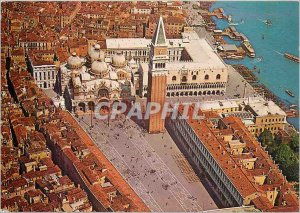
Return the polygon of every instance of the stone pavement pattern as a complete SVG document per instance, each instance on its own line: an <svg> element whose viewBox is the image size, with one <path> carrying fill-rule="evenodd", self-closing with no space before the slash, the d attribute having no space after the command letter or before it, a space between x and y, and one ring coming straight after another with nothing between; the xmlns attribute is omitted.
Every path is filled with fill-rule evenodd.
<svg viewBox="0 0 300 213"><path fill-rule="evenodd" d="M180 169L173 158L171 154L181 154L175 144L173 149L165 149L169 151L165 157L160 153L158 149L162 150L162 148L154 149L155 144L148 141L152 139L146 136L148 135L138 125L131 120L126 120L123 118L111 121L109 128L107 121L99 120L93 120L94 127L90 130L90 121L91 117L88 114L78 118L80 124L90 135L100 149L113 164L135 191L139 195L152 211L182 211L186 212L195 211L199 211L211 209L216 209L217 207L208 193L200 182L196 183L190 183ZM197 183L197 188L194 187Z"/></svg>

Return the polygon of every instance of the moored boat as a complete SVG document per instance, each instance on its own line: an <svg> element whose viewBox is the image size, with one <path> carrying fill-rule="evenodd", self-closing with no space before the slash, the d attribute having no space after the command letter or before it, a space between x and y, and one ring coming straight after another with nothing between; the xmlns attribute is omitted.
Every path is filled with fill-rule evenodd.
<svg viewBox="0 0 300 213"><path fill-rule="evenodd" d="M252 46L248 40L245 40L241 45L244 50L245 50L247 55L250 57L254 58L255 56L255 52Z"/></svg>
<svg viewBox="0 0 300 213"><path fill-rule="evenodd" d="M287 89L287 90L284 91L290 96L293 97L295 97L295 96L291 91Z"/></svg>
<svg viewBox="0 0 300 213"><path fill-rule="evenodd" d="M296 62L299 63L299 57L296 56L289 53L284 53L284 57L288 59Z"/></svg>

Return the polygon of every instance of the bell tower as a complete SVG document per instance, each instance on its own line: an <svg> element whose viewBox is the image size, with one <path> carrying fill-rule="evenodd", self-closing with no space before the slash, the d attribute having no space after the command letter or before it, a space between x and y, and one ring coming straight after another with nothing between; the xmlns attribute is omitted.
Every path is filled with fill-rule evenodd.
<svg viewBox="0 0 300 213"><path fill-rule="evenodd" d="M148 122L148 133L160 133L165 131L165 120L161 118L162 110L163 106L165 102L167 82L167 75L168 71L166 67L166 64L169 58L168 53L168 49L163 20L160 16L155 33L152 39L151 47L150 52L150 59L148 77L148 92L147 103L154 102L160 104L161 110L157 113L150 116Z"/></svg>

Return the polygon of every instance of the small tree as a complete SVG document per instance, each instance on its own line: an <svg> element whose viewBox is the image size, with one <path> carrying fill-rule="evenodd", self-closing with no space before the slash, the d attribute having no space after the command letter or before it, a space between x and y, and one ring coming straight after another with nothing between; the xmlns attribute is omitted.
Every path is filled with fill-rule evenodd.
<svg viewBox="0 0 300 213"><path fill-rule="evenodd" d="M266 147L269 152L273 152L274 148L275 150L276 145L272 134L269 130L265 129L264 130L261 134L260 134L258 139L261 143L263 147Z"/></svg>
<svg viewBox="0 0 300 213"><path fill-rule="evenodd" d="M295 162L297 162L297 159L292 149L286 144L281 144L274 150L273 157L274 155L274 160L282 166L282 168L286 168L291 165Z"/></svg>
<svg viewBox="0 0 300 213"><path fill-rule="evenodd" d="M294 134L292 138L290 144L291 149L297 154L299 153L299 136L298 134Z"/></svg>
<svg viewBox="0 0 300 213"><path fill-rule="evenodd" d="M291 165L287 167L286 174L288 182L289 181L294 181L298 182L299 180L299 160L297 163L297 161L291 164Z"/></svg>

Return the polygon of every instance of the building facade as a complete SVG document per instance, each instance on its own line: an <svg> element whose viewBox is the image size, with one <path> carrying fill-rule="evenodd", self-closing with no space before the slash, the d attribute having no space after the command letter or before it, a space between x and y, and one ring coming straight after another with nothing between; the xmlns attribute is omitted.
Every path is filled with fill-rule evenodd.
<svg viewBox="0 0 300 213"><path fill-rule="evenodd" d="M66 108L70 109L74 111L80 110L84 112L90 110L94 110L95 105L101 102L110 102L122 100L131 100L135 97L134 79L133 75L136 70L135 64L127 62L124 56L119 52L114 55L109 63L104 61L105 54L103 55L99 45L93 45L90 49L86 58L80 58L74 52L68 59L67 63L61 65L60 70L61 74L60 79L61 90L64 95L65 99L69 104L66 104Z"/></svg>
<svg viewBox="0 0 300 213"><path fill-rule="evenodd" d="M248 98L244 98L227 100L213 101L208 101L200 103L200 107L202 111L213 111L219 114L223 117L239 117L247 127L252 134L258 137L265 129L269 130L273 134L275 134L281 130L284 130L287 123L286 118L286 113L271 100L266 100L261 97L250 97Z"/></svg>
<svg viewBox="0 0 300 213"><path fill-rule="evenodd" d="M168 131L174 132L178 141L180 141L183 146L187 151L193 160L193 161L201 170L205 170L207 175L212 179L213 186L219 195L219 199L222 200L222 204L227 207L240 206L244 205L244 200L235 187L214 158L210 152L205 146L201 140L194 132L193 128L190 126L186 120L177 118L176 120L171 119L167 121L167 127Z"/></svg>
<svg viewBox="0 0 300 213"><path fill-rule="evenodd" d="M224 95L226 90L226 86L228 79L228 68L205 39L200 38L192 29L186 29L186 31L182 33L183 39L171 39L167 40L169 57L169 61L165 64L168 71L167 80L167 90L166 97L182 97L209 96ZM142 97L147 97L148 80L147 79L149 70L149 66L145 63L141 63L139 71L140 73L140 90L139 95Z"/></svg>
<svg viewBox="0 0 300 213"><path fill-rule="evenodd" d="M28 68L32 75L35 80L36 83L40 88L45 89L53 89L55 85L57 73L58 71L59 63L58 59L55 54L54 51L48 50L29 50L26 59Z"/></svg>
<svg viewBox="0 0 300 213"><path fill-rule="evenodd" d="M265 100L262 98L254 98L246 102L245 109L246 110L252 113L254 117L254 124L253 126L249 126L249 131L250 129L251 133L257 136L262 133L265 129L269 130L272 134L276 134L279 130L284 130L285 126L287 123L286 118L287 116L285 112L277 105L272 101L270 100Z"/></svg>
<svg viewBox="0 0 300 213"><path fill-rule="evenodd" d="M289 184L279 168L265 150L259 144L239 118L233 117L219 118L217 123L211 122L209 115L204 113L205 118L201 120L187 119L179 119L179 115L184 111L180 107L177 119L167 119L167 129L181 145L190 157L192 163L197 166L197 171L205 175L211 183L213 191L225 207L252 205L256 208L262 211L279 211L285 208L293 209L297 211L299 203L293 187ZM194 110L192 106L187 114L191 116ZM203 114L200 110L198 114Z"/></svg>
<svg viewBox="0 0 300 213"><path fill-rule="evenodd" d="M37 85L41 88L44 89L53 89L55 85L56 79L57 70L56 65L52 64L47 64L49 65L44 64L46 65L33 65L33 76Z"/></svg>

